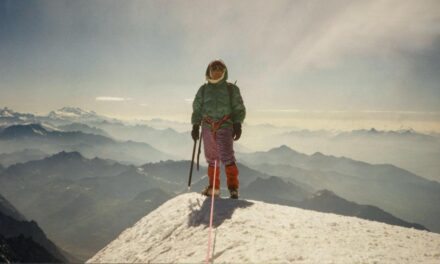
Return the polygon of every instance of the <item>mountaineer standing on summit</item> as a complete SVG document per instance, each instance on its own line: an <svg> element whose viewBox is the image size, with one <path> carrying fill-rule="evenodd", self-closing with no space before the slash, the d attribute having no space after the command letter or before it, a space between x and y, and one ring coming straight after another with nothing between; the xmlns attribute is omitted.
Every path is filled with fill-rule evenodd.
<svg viewBox="0 0 440 264"><path fill-rule="evenodd" d="M213 60L208 66L205 75L207 82L200 87L193 102L193 111L191 120L193 127L191 135L194 140L199 139L199 134L200 126L202 126L202 135L205 157L209 165L208 169L209 185L202 191L202 195L211 196L214 182L215 179L215 186L214 196L220 196L220 172L219 167L215 168L216 160L221 160L225 168L227 183L231 198L238 199L238 193L239 183L238 176L239 172L236 163L233 147L233 141L239 139L242 132L241 128L246 114L246 110L238 87L234 84L227 82L228 76L228 71L225 63L221 60Z"/></svg>

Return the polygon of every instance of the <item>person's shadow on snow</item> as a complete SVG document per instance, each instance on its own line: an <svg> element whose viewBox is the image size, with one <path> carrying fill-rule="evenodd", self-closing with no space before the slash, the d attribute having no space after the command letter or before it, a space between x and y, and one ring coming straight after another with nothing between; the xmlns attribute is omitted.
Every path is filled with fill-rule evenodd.
<svg viewBox="0 0 440 264"><path fill-rule="evenodd" d="M244 200L224 198L214 198L214 206L213 227L217 227L221 225L224 221L231 218L234 212L238 208L245 208L253 205L254 203ZM189 202L189 207L191 212L189 216L188 222L188 226L193 226L193 227L202 225L209 226L211 205L211 201L212 201L210 197L204 197ZM203 203L200 205L201 201Z"/></svg>

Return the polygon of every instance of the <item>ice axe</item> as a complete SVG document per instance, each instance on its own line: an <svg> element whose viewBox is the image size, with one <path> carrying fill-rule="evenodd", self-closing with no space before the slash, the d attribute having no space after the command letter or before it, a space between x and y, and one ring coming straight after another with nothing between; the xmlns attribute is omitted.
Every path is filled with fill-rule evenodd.
<svg viewBox="0 0 440 264"><path fill-rule="evenodd" d="M195 139L194 142L192 154L191 164L189 174L188 187L188 191L190 190L192 175L194 163L195 154L196 150L197 143L197 139ZM197 158L197 170L199 170L199 161L200 149L200 145L199 147L199 154ZM200 140L201 142L201 137Z"/></svg>
<svg viewBox="0 0 440 264"><path fill-rule="evenodd" d="M193 148L191 164L189 174L188 187L188 191L190 190L192 174L194 162L195 152L196 150L197 140L194 140L194 144Z"/></svg>
<svg viewBox="0 0 440 264"><path fill-rule="evenodd" d="M202 128L200 135L201 133L200 138L198 150L197 159L197 171L199 171L199 163L201 151L202 139L203 134L203 130Z"/></svg>

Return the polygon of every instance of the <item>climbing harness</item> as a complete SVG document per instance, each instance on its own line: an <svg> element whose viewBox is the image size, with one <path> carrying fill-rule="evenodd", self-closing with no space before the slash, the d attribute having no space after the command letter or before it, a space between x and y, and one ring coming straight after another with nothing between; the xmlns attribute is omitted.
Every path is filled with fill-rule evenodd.
<svg viewBox="0 0 440 264"><path fill-rule="evenodd" d="M211 118L207 116L203 118L203 122L204 122L210 125L211 129L212 133L213 131L214 140L216 140L216 134L217 132L220 128L223 123L227 121L231 118L231 115L229 114L224 116L223 117L223 118L217 121L212 120Z"/></svg>

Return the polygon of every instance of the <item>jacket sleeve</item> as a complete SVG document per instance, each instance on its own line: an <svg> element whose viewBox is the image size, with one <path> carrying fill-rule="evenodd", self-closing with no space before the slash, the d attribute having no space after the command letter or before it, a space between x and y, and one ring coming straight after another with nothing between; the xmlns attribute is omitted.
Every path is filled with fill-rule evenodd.
<svg viewBox="0 0 440 264"><path fill-rule="evenodd" d="M242 97L239 88L235 85L233 86L232 99L232 119L233 123L243 123L244 120L246 115L246 111Z"/></svg>
<svg viewBox="0 0 440 264"><path fill-rule="evenodd" d="M202 91L203 85L202 85L196 94L192 107L193 107L193 111L191 119L191 123L194 125L196 124L200 125L202 120L202 99L203 101L202 95Z"/></svg>

